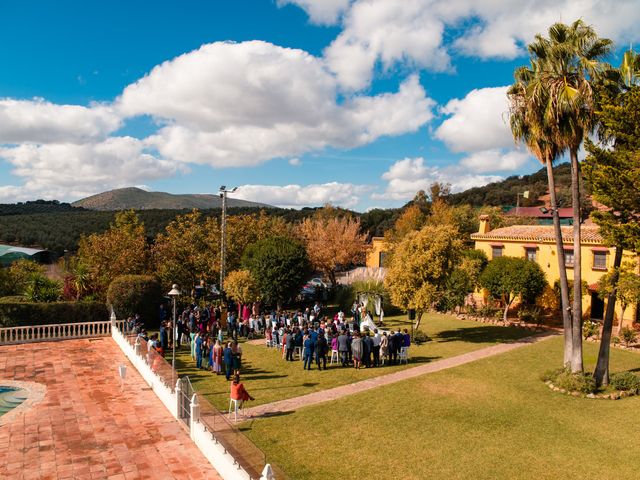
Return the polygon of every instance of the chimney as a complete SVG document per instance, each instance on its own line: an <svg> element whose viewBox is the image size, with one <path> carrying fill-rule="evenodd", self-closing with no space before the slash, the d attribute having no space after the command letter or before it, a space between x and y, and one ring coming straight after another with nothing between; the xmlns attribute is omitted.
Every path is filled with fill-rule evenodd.
<svg viewBox="0 0 640 480"><path fill-rule="evenodd" d="M484 215L480 215L479 220L480 221L478 234L485 234L489 232L491 230L489 222L489 215L483 214Z"/></svg>

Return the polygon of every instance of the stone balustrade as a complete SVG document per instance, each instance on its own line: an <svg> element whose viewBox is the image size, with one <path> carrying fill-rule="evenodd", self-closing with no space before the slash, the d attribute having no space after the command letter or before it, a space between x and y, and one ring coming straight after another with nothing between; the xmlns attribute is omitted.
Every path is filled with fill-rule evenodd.
<svg viewBox="0 0 640 480"><path fill-rule="evenodd" d="M60 340L64 339L85 338L111 336L112 321L103 321L99 322L93 322L71 323L25 326L0 328L0 345ZM117 321L116 325L121 330L124 326L124 321Z"/></svg>

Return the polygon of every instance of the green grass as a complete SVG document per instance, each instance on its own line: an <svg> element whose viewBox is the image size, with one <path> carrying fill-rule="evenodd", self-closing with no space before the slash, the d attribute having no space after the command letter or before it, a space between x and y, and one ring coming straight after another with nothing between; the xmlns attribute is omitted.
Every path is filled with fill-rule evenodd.
<svg viewBox="0 0 640 480"><path fill-rule="evenodd" d="M460 354L495 344L528 336L531 332L515 328L508 328L482 324L470 321L462 321L446 315L432 314L423 319L421 327L433 340L419 346L414 344L410 350L411 359L408 365L356 370L352 368L343 368L335 364L325 371L319 371L313 366L313 371L303 371L302 362L287 362L281 358L280 350L268 349L263 344L255 345L243 343L243 358L242 379L247 389L256 399L250 406L268 403L346 384ZM196 369L187 349L183 347L176 357L176 365L181 375L188 375L195 389L220 409L228 409L229 385L223 376L216 376L210 372ZM411 327L401 317L384 319L387 326ZM170 362L171 352L166 356Z"/></svg>
<svg viewBox="0 0 640 480"><path fill-rule="evenodd" d="M411 479L598 479L638 479L638 454L634 441L637 436L636 413L640 407L640 396L617 401L582 399L554 393L540 379L540 374L562 362L562 338L555 338L462 366L347 397L330 403L302 409L292 414L246 422L243 426L245 433L266 452L269 460L283 468L292 479L303 480L337 478L346 480L366 478L375 479L392 478ZM612 353L612 371L640 370L640 355L615 349ZM585 344L585 360L587 368L592 368L597 354L597 345Z"/></svg>

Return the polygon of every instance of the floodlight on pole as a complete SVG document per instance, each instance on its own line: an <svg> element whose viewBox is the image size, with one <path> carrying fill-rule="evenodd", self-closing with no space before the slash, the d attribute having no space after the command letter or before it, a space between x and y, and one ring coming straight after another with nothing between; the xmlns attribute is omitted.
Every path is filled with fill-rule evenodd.
<svg viewBox="0 0 640 480"><path fill-rule="evenodd" d="M239 187L234 187L228 190L225 185L222 185L219 190L219 194L222 200L221 230L221 251L220 274L220 282L219 289L221 296L224 291L224 281L226 273L226 218L227 198L227 194L236 192Z"/></svg>
<svg viewBox="0 0 640 480"><path fill-rule="evenodd" d="M177 334L178 336L179 332L177 332L176 305L176 298L181 295L177 284L173 284L171 289L167 295L171 297L173 301L173 319L172 328L173 332L172 351L172 375L176 374L175 373L175 353ZM175 385L175 377L172 383L172 385Z"/></svg>

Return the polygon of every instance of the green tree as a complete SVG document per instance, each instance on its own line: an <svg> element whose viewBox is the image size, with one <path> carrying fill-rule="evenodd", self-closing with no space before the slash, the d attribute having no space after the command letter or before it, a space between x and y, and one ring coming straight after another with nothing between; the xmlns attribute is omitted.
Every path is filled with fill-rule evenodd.
<svg viewBox="0 0 640 480"><path fill-rule="evenodd" d="M406 310L416 310L416 328L418 328L423 314L434 306L442 296L448 277L459 260L463 245L455 228L449 225L427 225L418 231L409 232L404 239L394 247L385 279L385 287L389 293L391 301L396 307Z"/></svg>
<svg viewBox="0 0 640 480"><path fill-rule="evenodd" d="M262 297L268 302L277 304L279 310L281 305L296 295L311 270L309 259L303 245L290 237L269 237L248 246L242 258L242 266L251 272L252 277L256 280L257 285Z"/></svg>
<svg viewBox="0 0 640 480"><path fill-rule="evenodd" d="M155 325L158 318L158 313L159 305L162 299L162 289L160 283L154 276L144 275L123 275L114 279L109 286L107 294L107 301L113 308L118 318L125 319L139 313L143 321L148 325Z"/></svg>
<svg viewBox="0 0 640 480"><path fill-rule="evenodd" d="M31 260L25 259L19 259L10 266L8 270L9 274L9 280L14 282L14 294L23 295L33 276L36 275L44 276L44 268L39 264Z"/></svg>
<svg viewBox="0 0 640 480"><path fill-rule="evenodd" d="M535 69L535 90L540 103L540 113L544 115L545 122L550 128L551 138L559 150L568 149L571 163L574 257L574 289L579 290L581 283L581 239L580 234L582 218L580 204L580 165L578 159L578 151L586 134L593 130L596 120L594 112L594 95L591 81L603 70L604 66L599 60L608 54L612 45L611 40L599 38L594 29L578 19L570 25L556 23L549 28L549 38L537 34L534 40L528 47ZM573 373L583 371L582 347L582 299L576 296L572 308L572 338L571 369Z"/></svg>
<svg viewBox="0 0 640 480"><path fill-rule="evenodd" d="M144 226L140 221L136 213L132 210L117 212L114 222L106 232L82 237L79 242L78 261L87 269L92 289L98 296L104 299L108 287L112 280L119 275L144 273L148 267L148 250L146 242Z"/></svg>
<svg viewBox="0 0 640 480"><path fill-rule="evenodd" d="M29 278L23 293L27 299L32 302L53 302L59 300L62 294L62 287L61 283L55 280L47 278L46 276L40 273L33 273Z"/></svg>
<svg viewBox="0 0 640 480"><path fill-rule="evenodd" d="M507 322L508 311L514 300L519 297L523 303L528 304L533 303L542 292L547 284L545 274L537 263L529 261L523 258L509 257L505 256L491 260L480 276L479 281L480 285L487 290L492 297L501 300L504 307L503 320Z"/></svg>
<svg viewBox="0 0 640 480"><path fill-rule="evenodd" d="M597 385L608 385L609 356L615 308L618 292L617 284L621 269L623 249L640 252L640 198L638 191L640 184L640 90L638 85L627 85L625 80L632 80L638 77L629 73L629 64L633 65L638 57L627 53L623 64L618 71L617 82L606 82L600 85L599 106L598 114L602 144L599 145L587 140L586 147L589 154L584 165L585 176L591 184L594 199L610 208L592 213L592 218L600 227L600 231L607 245L616 247L612 271L609 275L607 282L613 286L607 291L607 307L603 323L603 329L598 360L594 374Z"/></svg>
<svg viewBox="0 0 640 480"><path fill-rule="evenodd" d="M559 216L553 165L561 153L559 146L554 142L552 127L544 114L544 103L547 99L541 96L540 79L541 74L539 63L536 59L532 59L530 67L520 67L515 72L515 82L509 89L507 93L510 107L509 118L511 131L516 142L523 142L531 153L546 167L548 189L551 209L553 213L553 223L559 272L561 310L564 332L564 356L563 365L570 364L573 356L573 326L570 312L569 289L564 250L563 240Z"/></svg>

